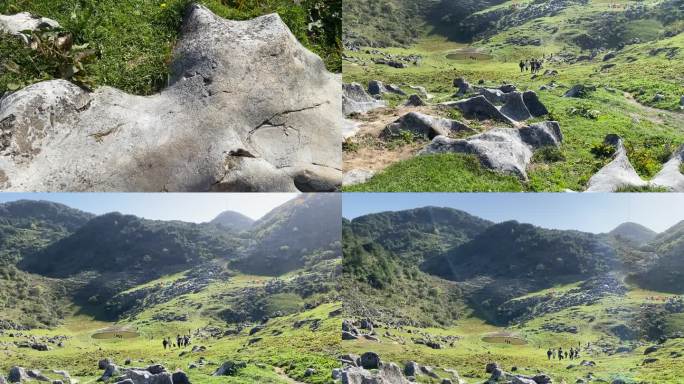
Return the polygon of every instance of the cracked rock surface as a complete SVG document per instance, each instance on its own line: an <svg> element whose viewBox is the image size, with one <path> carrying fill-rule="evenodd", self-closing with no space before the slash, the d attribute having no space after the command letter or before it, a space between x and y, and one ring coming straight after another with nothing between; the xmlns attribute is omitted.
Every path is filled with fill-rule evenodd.
<svg viewBox="0 0 684 384"><path fill-rule="evenodd" d="M5 190L42 191L330 191L339 189L342 180L340 143L342 139L341 85L339 77L328 72L320 58L302 47L276 13L245 21L224 20L198 4L188 8L171 67L170 87L153 96L134 96L110 87L102 87L90 93L64 80L46 81L29 86L0 100L0 187Z"/></svg>
<svg viewBox="0 0 684 384"><path fill-rule="evenodd" d="M526 169L530 162L535 150L545 146L559 146L562 140L562 135L558 122L548 121L521 128L494 128L486 132L463 139L452 139L445 136L436 136L429 145L419 153L424 154L446 153L450 152L472 154L476 155L483 166L496 171L512 174L523 180L527 180Z"/></svg>

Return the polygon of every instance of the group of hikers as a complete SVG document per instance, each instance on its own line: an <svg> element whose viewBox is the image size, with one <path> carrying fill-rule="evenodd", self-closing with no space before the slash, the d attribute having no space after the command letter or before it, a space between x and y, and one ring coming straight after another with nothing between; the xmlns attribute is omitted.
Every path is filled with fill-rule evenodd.
<svg viewBox="0 0 684 384"><path fill-rule="evenodd" d="M188 346L190 343L190 336L188 335L180 336L182 335L177 335L175 344L171 338L164 338L162 342L164 350L165 349L178 348L182 348Z"/></svg>
<svg viewBox="0 0 684 384"><path fill-rule="evenodd" d="M551 348L547 350L547 354L548 360L554 359L558 358L559 361L565 359L569 359L571 360L579 358L580 352L579 348L576 349L571 347L569 350L564 350L561 346L557 349L551 349Z"/></svg>
<svg viewBox="0 0 684 384"><path fill-rule="evenodd" d="M519 64L519 65L521 72L524 72L529 70L531 73L537 73L540 69L541 71L544 61L544 59L539 59L533 58L531 59L525 60L521 60Z"/></svg>

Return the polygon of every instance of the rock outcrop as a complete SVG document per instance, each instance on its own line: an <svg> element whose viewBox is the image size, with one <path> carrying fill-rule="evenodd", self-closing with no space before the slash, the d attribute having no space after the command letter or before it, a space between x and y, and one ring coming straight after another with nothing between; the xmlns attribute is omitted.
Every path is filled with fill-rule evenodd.
<svg viewBox="0 0 684 384"><path fill-rule="evenodd" d="M631 186L640 187L648 185L637 173L628 158L627 153L622 140L618 135L610 134L605 137L604 143L615 147L615 153L611 162L602 168L590 178L586 192L613 192L619 188Z"/></svg>
<svg viewBox="0 0 684 384"><path fill-rule="evenodd" d="M486 132L463 139L453 139L443 136L436 136L429 145L419 153L423 154L446 153L451 152L473 154L477 156L483 166L493 170L512 174L523 180L527 179L526 169L532 157L534 150L546 146L559 146L562 141L562 135L558 122L548 121L518 129L514 128L494 128Z"/></svg>
<svg viewBox="0 0 684 384"><path fill-rule="evenodd" d="M442 103L441 106L448 108L458 108L467 118L475 118L481 120L492 120L512 124L516 123L512 119L505 115L482 95L479 95L474 97L453 102Z"/></svg>
<svg viewBox="0 0 684 384"><path fill-rule="evenodd" d="M664 165L660 172L651 180L651 184L661 187L665 187L675 192L684 192L684 176L681 171L683 162L684 164L684 145L682 145Z"/></svg>
<svg viewBox="0 0 684 384"><path fill-rule="evenodd" d="M340 143L342 139L341 88L339 77L328 72L321 59L302 47L276 13L245 21L233 21L220 18L203 6L193 5L188 8L171 67L170 86L157 95L145 97L131 95L106 86L89 93L64 80L46 81L29 86L0 100L0 188L9 191L326 191L336 190L342 182Z"/></svg>
<svg viewBox="0 0 684 384"><path fill-rule="evenodd" d="M29 42L29 37L23 32L30 31L45 30L59 28L60 26L58 22L48 18L36 16L27 12L23 12L12 15L0 15L0 33L5 33L17 36L21 38L27 45Z"/></svg>
<svg viewBox="0 0 684 384"><path fill-rule="evenodd" d="M375 174L375 172L371 170L359 169L354 169L345 173L343 179L343 186L348 186L365 183L372 178ZM358 337L354 336L354 340Z"/></svg>
<svg viewBox="0 0 684 384"><path fill-rule="evenodd" d="M356 83L350 83L348 84L343 84L342 106L344 115L348 116L352 114L365 113L371 110L387 106L386 102L382 100L378 100L370 96L360 84Z"/></svg>
<svg viewBox="0 0 684 384"><path fill-rule="evenodd" d="M455 120L431 116L417 112L409 112L387 126L381 133L381 137L391 137L399 135L403 131L408 131L414 134L432 139L440 135L447 136L453 133L468 131L472 132L473 130L464 124Z"/></svg>

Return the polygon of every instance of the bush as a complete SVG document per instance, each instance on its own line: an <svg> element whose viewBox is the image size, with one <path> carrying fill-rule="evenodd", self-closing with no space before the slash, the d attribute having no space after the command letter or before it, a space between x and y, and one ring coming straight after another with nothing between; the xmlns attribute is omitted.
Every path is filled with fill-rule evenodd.
<svg viewBox="0 0 684 384"><path fill-rule="evenodd" d="M616 151L615 147L609 144L604 143L600 143L592 146L590 151L596 158L601 159L606 159L610 158L614 155Z"/></svg>
<svg viewBox="0 0 684 384"><path fill-rule="evenodd" d="M559 148L552 146L546 146L537 150L534 154L532 160L537 163L552 163L565 161L565 157Z"/></svg>

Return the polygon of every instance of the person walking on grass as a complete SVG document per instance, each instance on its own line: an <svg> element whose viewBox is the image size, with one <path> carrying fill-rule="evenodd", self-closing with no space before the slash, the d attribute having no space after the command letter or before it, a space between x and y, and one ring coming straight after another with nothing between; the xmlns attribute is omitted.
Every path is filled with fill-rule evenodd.
<svg viewBox="0 0 684 384"><path fill-rule="evenodd" d="M547 351L547 356L548 360L551 360L553 353L551 349L549 348Z"/></svg>
<svg viewBox="0 0 684 384"><path fill-rule="evenodd" d="M166 350L168 345L168 341L165 337L162 342L164 350Z"/></svg>
<svg viewBox="0 0 684 384"><path fill-rule="evenodd" d="M522 72L526 71L525 70L525 64L523 60L521 60L519 64L520 70Z"/></svg>

